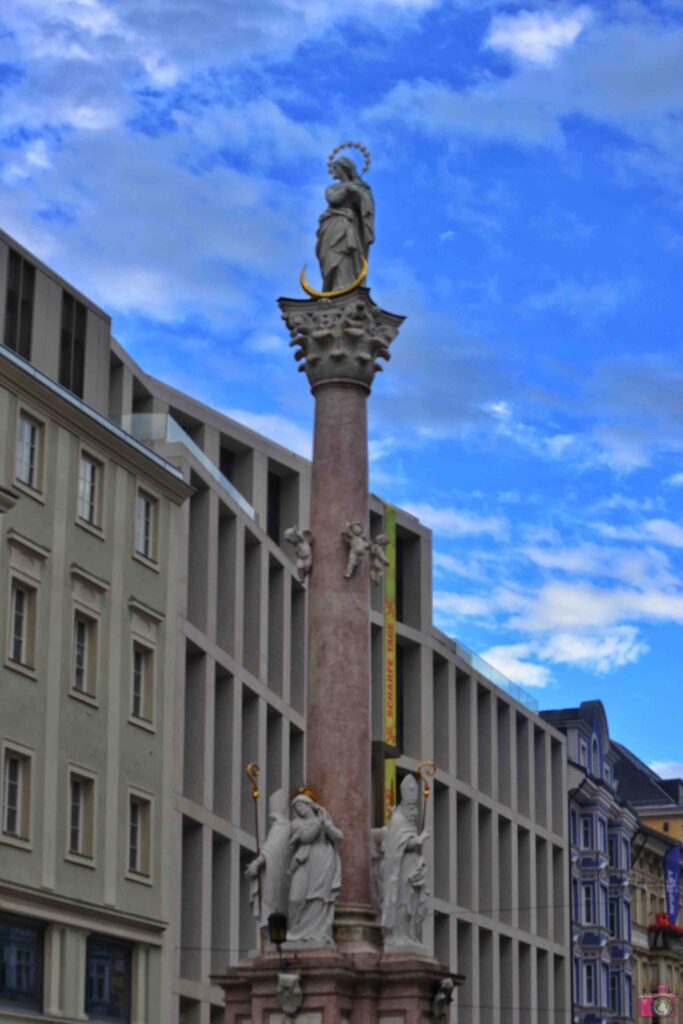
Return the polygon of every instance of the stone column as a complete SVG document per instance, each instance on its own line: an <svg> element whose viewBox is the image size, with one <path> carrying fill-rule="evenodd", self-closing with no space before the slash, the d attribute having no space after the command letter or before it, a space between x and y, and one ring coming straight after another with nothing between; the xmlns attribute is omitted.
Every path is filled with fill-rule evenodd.
<svg viewBox="0 0 683 1024"><path fill-rule="evenodd" d="M291 334L299 369L306 372L315 401L315 418L310 521L313 538L313 564L309 582L307 728L307 782L345 835L340 848L342 863L342 889L336 917L338 941L362 937L362 923L371 919L369 865L371 779L370 748L369 580L367 555L346 579L348 551L341 533L347 523L361 523L364 536L369 530L367 400L375 373L382 368L377 358L389 359L388 347L404 319L382 311L372 301L367 289L357 289L352 294L330 299L300 300L281 299L279 303Z"/></svg>

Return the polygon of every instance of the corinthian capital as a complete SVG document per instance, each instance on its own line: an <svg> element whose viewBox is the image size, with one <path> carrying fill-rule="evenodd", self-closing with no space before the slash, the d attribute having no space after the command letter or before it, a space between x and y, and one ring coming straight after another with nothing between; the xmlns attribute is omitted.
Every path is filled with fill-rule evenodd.
<svg viewBox="0 0 683 1024"><path fill-rule="evenodd" d="M302 300L284 298L279 300L282 315L291 335L290 345L295 348L294 356L299 362L299 370L306 373L312 390L322 383L342 380L355 383L370 390L375 373L384 369L379 361L390 359L389 346L396 336L404 318L382 310L371 300L368 289L359 288L347 295L334 298Z"/></svg>

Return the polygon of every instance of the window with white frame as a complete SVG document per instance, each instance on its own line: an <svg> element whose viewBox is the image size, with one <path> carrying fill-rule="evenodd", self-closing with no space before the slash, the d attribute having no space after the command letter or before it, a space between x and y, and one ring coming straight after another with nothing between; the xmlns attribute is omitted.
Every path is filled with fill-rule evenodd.
<svg viewBox="0 0 683 1024"><path fill-rule="evenodd" d="M595 1005L595 966L592 962L584 963L584 1005Z"/></svg>
<svg viewBox="0 0 683 1024"><path fill-rule="evenodd" d="M595 898L594 889L592 884L583 884L582 889L583 923L588 924L594 923L595 919Z"/></svg>
<svg viewBox="0 0 683 1024"><path fill-rule="evenodd" d="M128 857L128 870L132 875L150 876L150 834L151 802L139 794L131 793L129 799Z"/></svg>
<svg viewBox="0 0 683 1024"><path fill-rule="evenodd" d="M69 773L68 804L68 831L67 848L70 855L78 857L93 858L94 792L94 778L72 769Z"/></svg>
<svg viewBox="0 0 683 1024"><path fill-rule="evenodd" d="M17 839L28 841L30 837L31 758L25 752L5 746L3 762L2 797L2 831L4 835Z"/></svg>
<svg viewBox="0 0 683 1024"><path fill-rule="evenodd" d="M79 468L78 507L78 518L97 528L101 526L102 491L103 468L102 463L92 457L88 454L83 452L80 457Z"/></svg>
<svg viewBox="0 0 683 1024"><path fill-rule="evenodd" d="M617 897L611 897L609 900L609 913L608 928L610 936L614 938L618 938L619 901Z"/></svg>
<svg viewBox="0 0 683 1024"><path fill-rule="evenodd" d="M131 709L132 717L149 723L153 721L154 675L154 651L135 641L133 645L132 666Z"/></svg>
<svg viewBox="0 0 683 1024"><path fill-rule="evenodd" d="M581 847L584 849L592 849L593 842L592 841L592 821L590 815L583 815L581 818Z"/></svg>
<svg viewBox="0 0 683 1024"><path fill-rule="evenodd" d="M72 685L72 690L77 693L89 696L94 696L96 692L97 634L97 621L79 612L75 613L74 622Z"/></svg>
<svg viewBox="0 0 683 1024"><path fill-rule="evenodd" d="M15 459L15 477L16 481L36 491L41 491L42 461L42 425L22 411L18 416L17 427Z"/></svg>
<svg viewBox="0 0 683 1024"><path fill-rule="evenodd" d="M628 840L622 839L621 843L622 849L622 867L626 870L630 870L630 845Z"/></svg>
<svg viewBox="0 0 683 1024"><path fill-rule="evenodd" d="M33 1010L41 1012L42 1002L44 926L32 920L0 914L0 1004L4 1008L15 1009L23 1012Z"/></svg>
<svg viewBox="0 0 683 1024"><path fill-rule="evenodd" d="M130 1021L131 989L132 989L131 948L112 940L106 936L91 935L87 940L85 1010L89 1020L114 1021Z"/></svg>
<svg viewBox="0 0 683 1024"><path fill-rule="evenodd" d="M613 836L608 836L608 862L611 867L617 867L617 839Z"/></svg>
<svg viewBox="0 0 683 1024"><path fill-rule="evenodd" d="M34 588L17 578L13 578L11 582L10 597L10 610L8 656L11 662L28 667L33 667L35 646L35 608L36 592Z"/></svg>
<svg viewBox="0 0 683 1024"><path fill-rule="evenodd" d="M156 560L157 534L156 525L158 504L157 500L142 490L139 490L136 497L135 534L135 549L137 553L150 560Z"/></svg>
<svg viewBox="0 0 683 1024"><path fill-rule="evenodd" d="M598 816L598 832L599 840L598 849L602 852L607 852L607 822L602 818Z"/></svg>

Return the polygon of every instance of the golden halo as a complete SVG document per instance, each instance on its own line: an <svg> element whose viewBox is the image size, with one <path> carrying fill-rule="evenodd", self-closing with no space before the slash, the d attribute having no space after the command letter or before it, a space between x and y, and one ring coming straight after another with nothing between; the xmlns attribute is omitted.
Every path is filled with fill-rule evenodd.
<svg viewBox="0 0 683 1024"><path fill-rule="evenodd" d="M362 153L365 159L361 175L364 175L369 169L371 162L371 156L369 150L361 144L353 141L349 141L340 144L331 152L328 158L327 169L331 175L335 156L341 151L346 148L356 148Z"/></svg>
<svg viewBox="0 0 683 1024"><path fill-rule="evenodd" d="M306 264L302 269L300 276L300 282L302 287L306 293L315 298L330 298L340 296L351 292L361 285L368 273L368 266L366 258L361 256L362 262L362 268L360 273L353 283L341 289L332 291L319 291L312 288L306 280L305 276Z"/></svg>

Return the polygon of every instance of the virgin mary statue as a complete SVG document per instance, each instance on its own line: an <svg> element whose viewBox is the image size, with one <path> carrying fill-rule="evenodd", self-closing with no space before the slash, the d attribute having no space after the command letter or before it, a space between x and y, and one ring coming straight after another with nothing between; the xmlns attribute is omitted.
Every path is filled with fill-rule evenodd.
<svg viewBox="0 0 683 1024"><path fill-rule="evenodd" d="M337 845L343 837L341 831L335 827L327 811L306 795L297 795L292 804L292 817L289 844L290 857L289 872L290 878L288 924L288 942L310 943L319 946L331 945L334 910L341 886L341 865Z"/></svg>
<svg viewBox="0 0 683 1024"><path fill-rule="evenodd" d="M324 291L335 291L347 287L357 280L363 268L363 260L367 258L369 247L374 239L374 200L370 187L360 176L353 161L349 157L341 156L332 164L332 173L337 182L326 189L327 208L320 218L317 239L316 253L320 264Z"/></svg>

